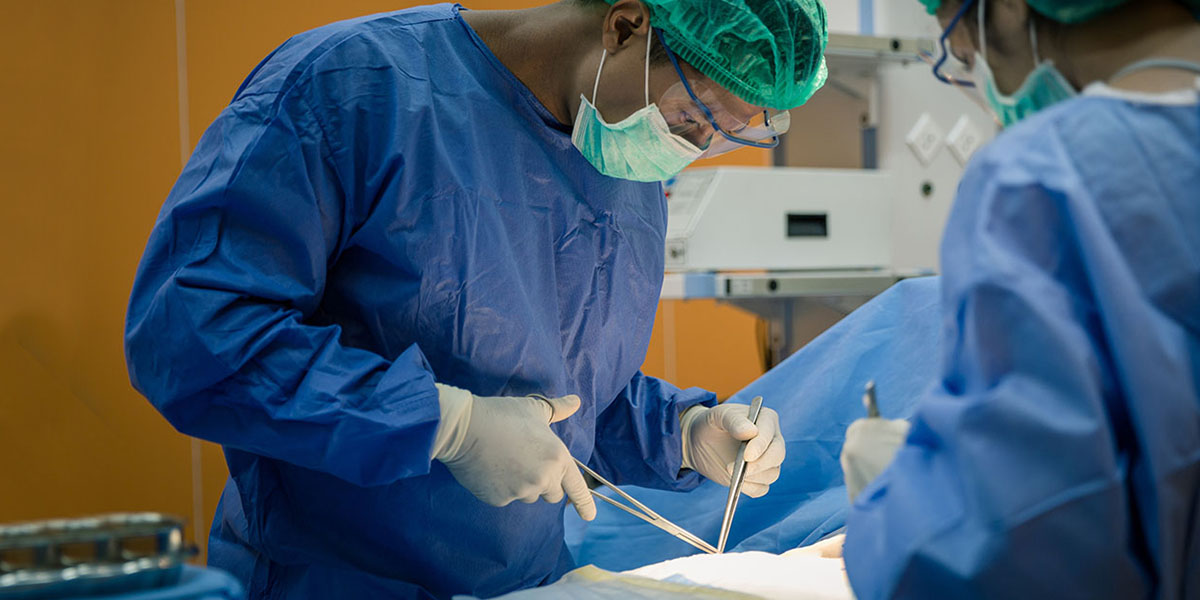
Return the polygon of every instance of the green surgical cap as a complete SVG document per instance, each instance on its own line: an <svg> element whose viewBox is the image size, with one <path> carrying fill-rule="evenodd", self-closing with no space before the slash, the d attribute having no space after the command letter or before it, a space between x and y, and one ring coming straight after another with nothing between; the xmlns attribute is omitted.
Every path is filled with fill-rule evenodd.
<svg viewBox="0 0 1200 600"><path fill-rule="evenodd" d="M824 53L828 38L827 15L821 0L642 0L651 10L651 24L662 31L669 48L683 60L744 101L754 105L780 110L787 110L804 104L825 82L827 75Z"/></svg>
<svg viewBox="0 0 1200 600"><path fill-rule="evenodd" d="M1027 0L1029 6L1042 15L1050 19L1061 23L1072 24L1084 22L1120 5L1125 4L1128 0ZM930 14L934 14L941 5L943 0L920 0ZM1200 0L1180 0L1196 14L1200 14Z"/></svg>

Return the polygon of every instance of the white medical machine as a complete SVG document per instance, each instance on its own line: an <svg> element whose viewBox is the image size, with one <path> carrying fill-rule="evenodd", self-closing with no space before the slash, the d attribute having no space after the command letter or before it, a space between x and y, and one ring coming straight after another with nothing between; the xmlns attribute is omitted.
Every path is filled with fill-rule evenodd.
<svg viewBox="0 0 1200 600"><path fill-rule="evenodd" d="M842 169L805 169L780 167L768 169L750 168L721 168L688 172L681 175L669 190L666 268L673 271L692 271L878 269L891 267L890 247L891 178L886 172Z"/></svg>
<svg viewBox="0 0 1200 600"><path fill-rule="evenodd" d="M790 133L817 150L851 137L862 153L856 168L804 168L805 159L786 156L796 145L783 143L774 153L774 168L727 167L688 169L668 185L668 225L665 249L664 299L714 298L753 312L768 321L768 366L773 366L851 311L902 278L935 274L938 270L938 245L960 175L971 154L996 132L993 119L963 93L932 78L926 57L937 55L931 39L831 34L826 56L830 71L829 83L810 104L793 111ZM831 132L805 126L822 120L822 111L840 111L851 101L864 108L855 125Z"/></svg>

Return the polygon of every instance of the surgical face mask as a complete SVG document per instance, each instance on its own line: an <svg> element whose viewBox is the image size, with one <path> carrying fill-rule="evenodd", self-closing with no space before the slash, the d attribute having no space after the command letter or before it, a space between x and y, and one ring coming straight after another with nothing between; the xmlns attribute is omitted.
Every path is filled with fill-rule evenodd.
<svg viewBox="0 0 1200 600"><path fill-rule="evenodd" d="M663 181L673 177L701 155L703 151L685 139L670 132L669 126L659 109L649 101L649 57L651 36L647 35L645 94L646 106L616 124L606 123L594 104L607 51L602 55L591 102L581 94L581 101L572 135L572 143L599 172L612 177L643 182Z"/></svg>
<svg viewBox="0 0 1200 600"><path fill-rule="evenodd" d="M1019 88L1011 95L1002 94L998 89L994 76L987 61L984 0L979 1L979 36L981 51L976 53L974 68L978 74L976 81L980 83L984 98L1003 126L1008 127L1036 112L1078 95L1077 91L1055 67L1052 61L1042 61L1039 55L1036 27L1030 21L1030 34L1035 63L1035 68L1025 79Z"/></svg>

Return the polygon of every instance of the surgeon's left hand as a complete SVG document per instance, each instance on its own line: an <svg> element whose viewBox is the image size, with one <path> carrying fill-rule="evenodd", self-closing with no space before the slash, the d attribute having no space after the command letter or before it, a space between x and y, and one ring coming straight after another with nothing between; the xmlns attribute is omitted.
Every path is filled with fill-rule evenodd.
<svg viewBox="0 0 1200 600"><path fill-rule="evenodd" d="M734 461L741 443L749 440L745 456L747 462L745 480L741 491L750 497L760 497L767 493L769 486L778 479L786 451L779 427L778 414L770 408L762 408L756 425L748 419L749 405L725 403L713 408L698 406L689 409L680 417L683 436L683 466L697 471L709 479L726 486L730 485Z"/></svg>
<svg viewBox="0 0 1200 600"><path fill-rule="evenodd" d="M903 420L895 420L873 417L855 420L847 430L840 460L850 500L855 500L859 493L889 466L900 447L904 445L910 428L910 422Z"/></svg>

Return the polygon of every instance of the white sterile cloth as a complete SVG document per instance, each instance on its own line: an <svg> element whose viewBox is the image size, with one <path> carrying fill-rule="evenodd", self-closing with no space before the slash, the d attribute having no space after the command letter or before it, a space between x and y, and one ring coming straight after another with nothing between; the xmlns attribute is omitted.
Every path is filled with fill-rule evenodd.
<svg viewBox="0 0 1200 600"><path fill-rule="evenodd" d="M697 584L737 591L770 600L848 600L854 598L844 569L844 562L839 558L825 558L799 550L780 555L761 552L746 552L711 555L706 554L690 556L649 565L626 573L664 581Z"/></svg>
<svg viewBox="0 0 1200 600"><path fill-rule="evenodd" d="M549 586L510 593L495 600L849 600L854 599L840 558L825 558L802 549L780 555L761 552L728 553L717 555L702 554L661 562L623 573L614 573L591 566L582 567L569 573L557 582Z"/></svg>

